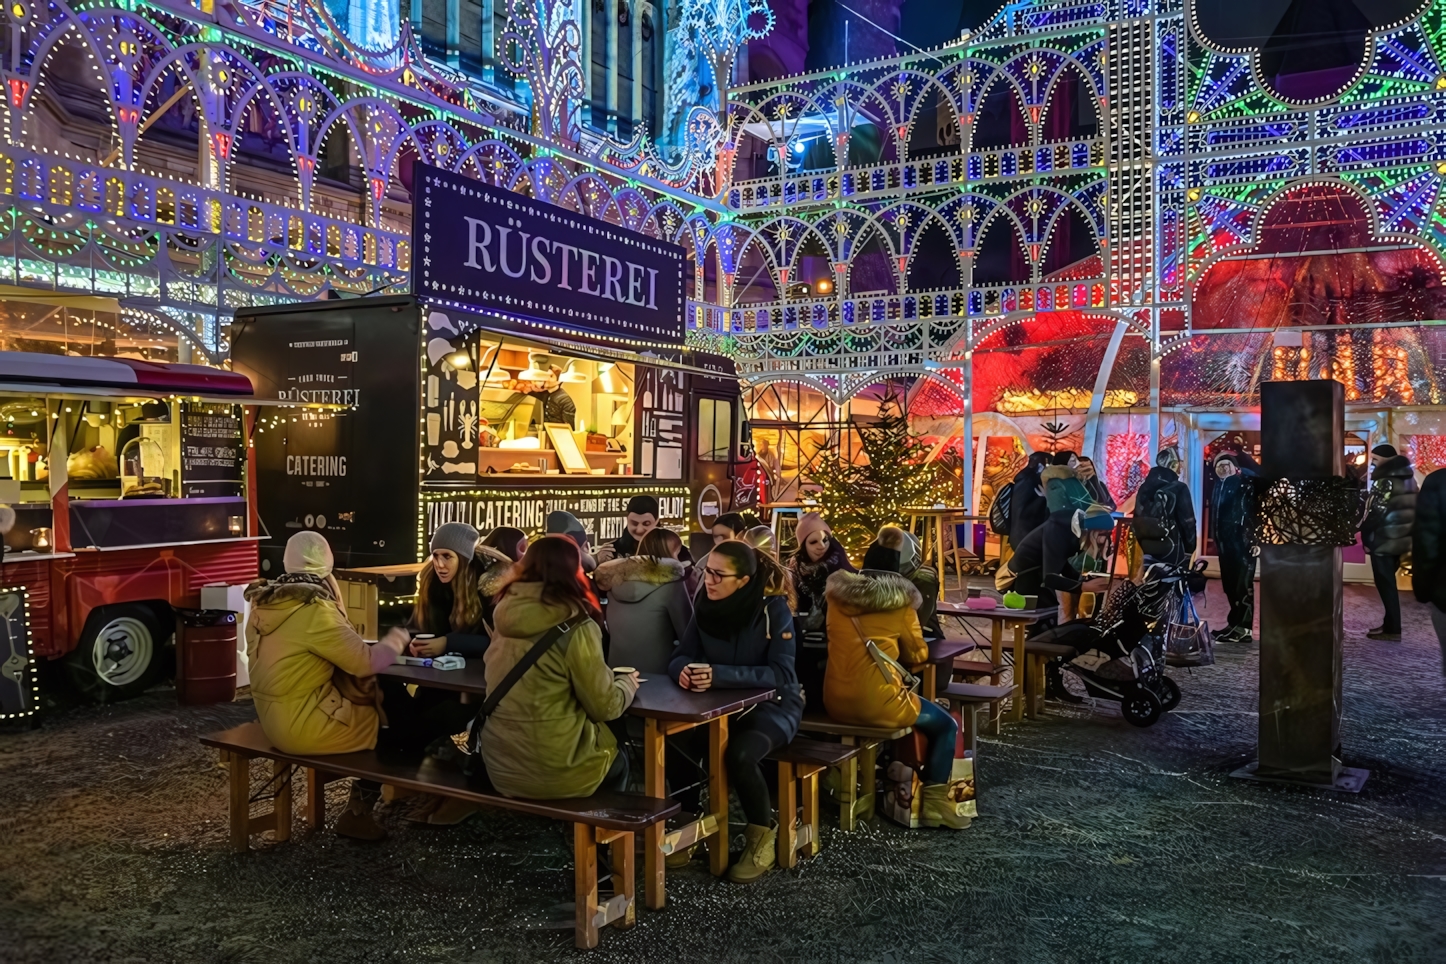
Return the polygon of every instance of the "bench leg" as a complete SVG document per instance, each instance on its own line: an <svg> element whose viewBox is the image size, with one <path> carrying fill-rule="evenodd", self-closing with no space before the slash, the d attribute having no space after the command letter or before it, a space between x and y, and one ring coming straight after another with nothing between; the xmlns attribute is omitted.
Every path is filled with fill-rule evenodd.
<svg viewBox="0 0 1446 964"><path fill-rule="evenodd" d="M845 831L853 831L856 825L856 807L859 757L855 755L839 767L839 814L840 828ZM849 745L854 745L856 741L851 737L844 737L843 742Z"/></svg>
<svg viewBox="0 0 1446 964"><path fill-rule="evenodd" d="M876 803L876 771L877 743L866 742L860 756L860 766L862 771L860 775L861 793L860 807L864 819L870 819L874 816Z"/></svg>
<svg viewBox="0 0 1446 964"><path fill-rule="evenodd" d="M981 704L959 702L961 727L964 751L968 753L973 752L977 757L978 715L981 708ZM992 704L983 704L984 707L988 707Z"/></svg>
<svg viewBox="0 0 1446 964"><path fill-rule="evenodd" d="M575 874L575 943L577 947L585 949L595 948L598 943L598 928L596 922L598 911L597 854L593 828L586 824L574 823Z"/></svg>
<svg viewBox="0 0 1446 964"><path fill-rule="evenodd" d="M276 788L273 804L274 821L273 836L276 842L286 842L291 838L292 822L292 788L293 768L291 764L273 760L273 771Z"/></svg>
<svg viewBox="0 0 1446 964"><path fill-rule="evenodd" d="M796 819L797 811L796 788L794 769L791 763L781 762L778 765L778 813L779 829L776 842L777 846L777 862L780 867L791 868L796 865L797 842Z"/></svg>
<svg viewBox="0 0 1446 964"><path fill-rule="evenodd" d="M326 803L325 788L327 783L332 781L330 775L311 768L305 768L306 786L305 819L314 832L324 829L326 817Z"/></svg>
<svg viewBox="0 0 1446 964"><path fill-rule="evenodd" d="M802 797L803 823L810 828L810 839L807 850L807 856L815 856L820 851L819 832L819 802L818 771L816 770L800 779Z"/></svg>
<svg viewBox="0 0 1446 964"><path fill-rule="evenodd" d="M728 867L730 838L728 789L725 756L728 740L728 718L724 716L709 722L709 805L717 822L717 832L708 838L708 845L711 871L716 877L724 874Z"/></svg>
<svg viewBox="0 0 1446 964"><path fill-rule="evenodd" d="M1015 696L1011 710L1011 722L1019 723L1023 720L1025 707L1024 702L1025 690L1023 684L1027 682L1020 674L1026 670L1027 655L1025 651L1025 624L1016 622L1013 626L1013 645L1015 682Z"/></svg>
<svg viewBox="0 0 1446 964"><path fill-rule="evenodd" d="M613 869L613 879L614 893L622 895L626 899L627 907L624 915L613 924L620 929L628 929L636 924L636 906L635 839L633 833L624 833L610 843Z"/></svg>
<svg viewBox="0 0 1446 964"><path fill-rule="evenodd" d="M665 904L665 864L661 850L666 829L664 823L658 822L647 827L644 834L644 885L646 905L653 910L661 910ZM645 773L645 791L648 796L661 799L666 797L665 786L665 739L658 720L648 718L645 722L644 747Z"/></svg>
<svg viewBox="0 0 1446 964"><path fill-rule="evenodd" d="M991 620L991 661L994 666L1002 666L1002 623L997 620ZM990 702L991 718L989 722L990 732L994 735L999 735L1001 731L1002 718L1003 712L1002 701L998 700ZM1022 667L1015 666L1012 671L1016 675L1022 672ZM991 677L992 682L997 685L1000 677Z"/></svg>
<svg viewBox="0 0 1446 964"><path fill-rule="evenodd" d="M233 851L243 853L249 851L250 807L250 759L230 752L228 756L229 780L229 806L230 840Z"/></svg>

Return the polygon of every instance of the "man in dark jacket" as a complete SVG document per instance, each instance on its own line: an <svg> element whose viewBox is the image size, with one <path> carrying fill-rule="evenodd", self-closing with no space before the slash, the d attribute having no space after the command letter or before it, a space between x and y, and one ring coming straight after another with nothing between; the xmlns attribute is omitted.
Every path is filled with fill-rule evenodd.
<svg viewBox="0 0 1446 964"><path fill-rule="evenodd" d="M1027 464L1015 477L1011 490L1011 503L1010 544L1016 551L1028 534L1041 525L1050 514L1042 483L1041 474L1050 457L1049 453L1035 452L1029 456Z"/></svg>
<svg viewBox="0 0 1446 964"><path fill-rule="evenodd" d="M1385 611L1383 624L1367 633L1368 638L1386 641L1399 641L1401 637L1401 618L1396 576L1401 557L1411 546L1411 530L1415 519L1417 487L1409 460L1387 443L1375 447L1371 454L1372 473L1367 514L1361 528L1363 544L1371 559L1373 578Z"/></svg>
<svg viewBox="0 0 1446 964"><path fill-rule="evenodd" d="M1188 565L1196 548L1197 527L1190 490L1178 475L1182 462L1174 447L1166 447L1158 453L1155 467L1151 469L1137 492L1132 525L1136 539L1144 553L1153 560L1181 567Z"/></svg>
<svg viewBox="0 0 1446 964"><path fill-rule="evenodd" d="M1213 468L1217 477L1211 495L1210 530L1218 550L1222 587L1230 605L1227 629L1213 637L1220 642L1252 642L1255 547L1246 522L1249 499L1249 478L1255 474L1241 464L1239 456L1231 452L1223 452L1216 457Z"/></svg>
<svg viewBox="0 0 1446 964"><path fill-rule="evenodd" d="M1426 477L1417 496L1415 521L1412 532L1412 586L1417 600L1428 605L1430 615L1442 651L1443 675L1446 675L1446 469L1438 469Z"/></svg>

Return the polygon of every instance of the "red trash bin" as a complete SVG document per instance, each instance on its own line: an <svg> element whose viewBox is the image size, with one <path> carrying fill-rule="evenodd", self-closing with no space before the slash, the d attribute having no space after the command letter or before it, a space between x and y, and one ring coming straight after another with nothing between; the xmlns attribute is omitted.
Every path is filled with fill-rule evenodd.
<svg viewBox="0 0 1446 964"><path fill-rule="evenodd" d="M233 701L236 695L237 615L231 611L177 609L176 657L177 663L176 681L178 702L183 705L205 705Z"/></svg>

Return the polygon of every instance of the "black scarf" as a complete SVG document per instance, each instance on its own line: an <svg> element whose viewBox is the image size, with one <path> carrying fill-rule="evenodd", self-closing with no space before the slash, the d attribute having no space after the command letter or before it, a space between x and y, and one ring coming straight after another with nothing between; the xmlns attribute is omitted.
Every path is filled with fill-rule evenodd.
<svg viewBox="0 0 1446 964"><path fill-rule="evenodd" d="M616 556L620 557L637 555L639 546L639 542L633 538L630 532L625 529L622 535L615 539L612 545L614 549Z"/></svg>
<svg viewBox="0 0 1446 964"><path fill-rule="evenodd" d="M763 607L765 580L762 573L754 573L747 582L727 597L716 601L707 596L706 587L700 588L695 604L695 619L700 630L716 638L729 639L750 626L757 618Z"/></svg>

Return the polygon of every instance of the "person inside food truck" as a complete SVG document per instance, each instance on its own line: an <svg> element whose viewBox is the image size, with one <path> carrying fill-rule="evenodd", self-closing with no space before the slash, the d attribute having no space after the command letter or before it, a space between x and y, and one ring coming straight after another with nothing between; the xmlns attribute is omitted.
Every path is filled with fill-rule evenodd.
<svg viewBox="0 0 1446 964"><path fill-rule="evenodd" d="M655 497L648 495L638 495L630 499L626 507L625 532L612 542L598 547L597 562L601 564L615 558L622 558L636 555L643 538L658 525L659 513L659 503Z"/></svg>
<svg viewBox="0 0 1446 964"><path fill-rule="evenodd" d="M560 377L564 369L555 363L549 363L545 379L532 381L520 389L526 394L542 401L542 422L549 424L566 424L571 430L576 420L576 407L574 402L560 384Z"/></svg>

